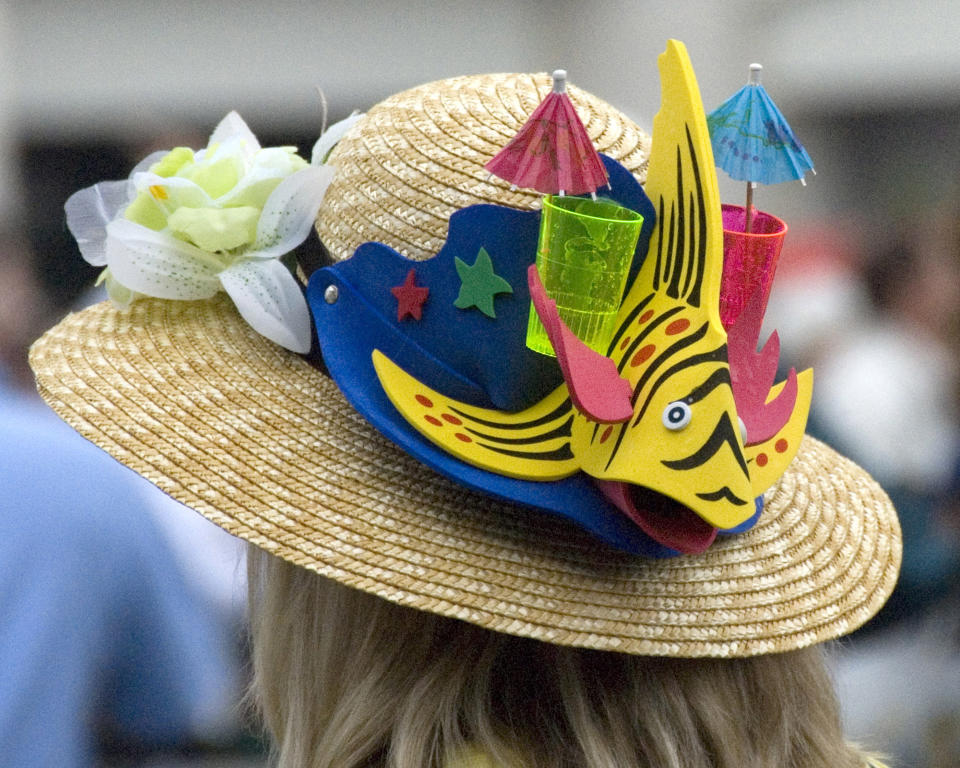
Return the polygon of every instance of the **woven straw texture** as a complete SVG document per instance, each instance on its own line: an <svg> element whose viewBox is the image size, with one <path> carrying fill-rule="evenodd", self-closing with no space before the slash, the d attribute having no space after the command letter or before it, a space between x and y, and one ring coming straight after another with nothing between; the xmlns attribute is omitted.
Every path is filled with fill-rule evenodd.
<svg viewBox="0 0 960 768"><path fill-rule="evenodd" d="M301 360L250 331L223 295L207 302L140 301L124 313L104 303L67 318L34 345L31 358L42 395L66 421L113 456L228 531L297 564L398 603L470 621L484 627L561 644L652 655L730 657L790 650L845 634L864 622L880 607L894 586L900 558L900 532L889 498L863 470L809 437L786 474L768 495L766 510L753 530L717 543L706 555L656 561L624 555L599 544L562 520L476 495L431 472L382 438L346 404L333 382Z"/></svg>
<svg viewBox="0 0 960 768"><path fill-rule="evenodd" d="M423 260L435 254L446 240L448 218L453 211L476 203L493 203L519 208L539 208L541 195L529 190L510 190L508 184L486 172L483 165L512 138L553 85L549 75L496 74L462 77L430 83L393 96L373 107L336 147L329 162L337 168L337 175L329 190L317 221L321 240L336 260L347 258L364 241L386 242L410 259ZM651 138L619 110L572 85L568 93L598 151L612 156L644 182Z"/></svg>

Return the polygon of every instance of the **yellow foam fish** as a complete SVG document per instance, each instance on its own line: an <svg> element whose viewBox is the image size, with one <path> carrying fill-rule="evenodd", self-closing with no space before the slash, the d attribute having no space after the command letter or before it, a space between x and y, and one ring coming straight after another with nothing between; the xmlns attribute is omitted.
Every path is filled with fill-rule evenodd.
<svg viewBox="0 0 960 768"><path fill-rule="evenodd" d="M812 371L798 374L795 404L789 418L777 433L757 445L750 444L737 413L728 360L727 334L720 322L719 297L723 266L723 232L718 188L704 112L690 61L683 44L671 40L659 60L662 88L662 106L656 117L646 190L658 216L646 259L620 307L610 357L632 389L633 417L620 424L598 424L572 407L566 383L531 407L515 414L466 405L427 388L376 350L373 363L385 392L406 420L430 440L463 461L495 473L532 480L551 481L582 471L599 480L609 498L631 516L650 503L651 491L693 512L712 528L731 529L755 514L754 501L781 475L797 451L804 430L812 389ZM667 511L661 527L673 527L674 512ZM654 536L673 547L676 542L669 537ZM771 402L780 389L775 386L766 401Z"/></svg>

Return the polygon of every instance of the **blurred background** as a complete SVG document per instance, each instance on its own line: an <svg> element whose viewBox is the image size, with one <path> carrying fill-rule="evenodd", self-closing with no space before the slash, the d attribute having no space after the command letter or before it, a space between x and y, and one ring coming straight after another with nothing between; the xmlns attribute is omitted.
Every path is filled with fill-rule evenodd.
<svg viewBox="0 0 960 768"><path fill-rule="evenodd" d="M50 481L67 482L47 457L39 482L30 483L20 468L28 441L64 440L62 467L98 460L37 408L24 362L26 345L68 309L90 299L95 270L84 264L64 224L63 203L72 192L101 180L122 178L152 149L204 145L209 132L229 109L238 110L264 145L297 144L306 157L321 128L321 87L333 121L392 93L432 79L475 72L568 70L570 81L613 103L648 130L660 99L656 59L671 36L686 42L708 112L745 83L750 62L764 64L764 84L813 158L817 176L758 190L755 205L786 220L790 226L768 315L790 365L815 367L817 380L811 430L866 466L889 489L901 513L905 534L904 578L880 619L833 650L850 735L891 755L896 765L932 768L960 765L960 632L957 572L960 532L957 350L960 308L960 5L950 0L717 0L662 3L487 0L260 2L0 0L0 407L8 432L0 432L0 506L10 541L27 534L10 519L24 508L57 503ZM0 656L18 650L14 666L36 674L0 673L0 755L33 754L9 765L262 766L266 747L238 705L244 682L242 552L231 540L123 472L111 497L120 517L141 505L157 512L155 530L136 553L119 538L111 578L88 590L111 602L107 584L126 583L122 606L83 635L61 609L34 610L26 623L13 622L24 584L45 582L0 546ZM77 681L76 707L59 689L60 715L44 709L42 680L52 661L91 657ZM49 636L88 642L76 648L37 641L40 614L52 617ZM720 173L724 201L742 204L743 188ZM76 507L89 482L61 492ZM79 556L83 563L102 554L102 538ZM133 559L156 563L131 577ZM131 602L152 607L147 618L129 610ZM90 522L63 519L57 533ZM51 587L30 599L55 602Z"/></svg>

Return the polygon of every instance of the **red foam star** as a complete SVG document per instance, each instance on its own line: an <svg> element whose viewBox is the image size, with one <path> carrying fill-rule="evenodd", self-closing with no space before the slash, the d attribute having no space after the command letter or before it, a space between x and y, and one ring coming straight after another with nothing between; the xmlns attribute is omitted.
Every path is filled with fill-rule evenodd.
<svg viewBox="0 0 960 768"><path fill-rule="evenodd" d="M408 315L419 321L422 316L422 307L429 294L429 288L415 285L415 269L411 268L408 273L403 284L391 288L391 292L397 300L397 318L398 322L402 320Z"/></svg>

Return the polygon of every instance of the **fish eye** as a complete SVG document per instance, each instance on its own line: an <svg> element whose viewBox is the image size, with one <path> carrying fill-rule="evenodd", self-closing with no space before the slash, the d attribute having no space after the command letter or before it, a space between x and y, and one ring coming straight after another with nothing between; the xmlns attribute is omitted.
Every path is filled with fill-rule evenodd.
<svg viewBox="0 0 960 768"><path fill-rule="evenodd" d="M668 429L674 431L682 429L689 424L692 416L692 412L690 407L686 402L680 401L675 401L668 404L665 409L662 416L663 425Z"/></svg>

